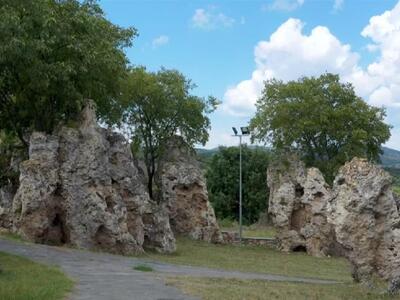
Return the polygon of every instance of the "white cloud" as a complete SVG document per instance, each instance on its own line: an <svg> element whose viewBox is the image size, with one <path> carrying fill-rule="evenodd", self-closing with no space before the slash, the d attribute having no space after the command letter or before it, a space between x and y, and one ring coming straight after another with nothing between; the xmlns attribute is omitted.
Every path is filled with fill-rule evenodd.
<svg viewBox="0 0 400 300"><path fill-rule="evenodd" d="M152 43L152 47L155 48L157 48L161 46L166 45L169 41L169 37L165 35L162 35L158 37L154 39L153 39Z"/></svg>
<svg viewBox="0 0 400 300"><path fill-rule="evenodd" d="M334 0L334 3L333 8L334 12L336 12L342 9L344 2L344 0Z"/></svg>
<svg viewBox="0 0 400 300"><path fill-rule="evenodd" d="M274 0L272 3L263 5L262 8L264 10L285 11L292 11L300 7L304 4L304 0Z"/></svg>
<svg viewBox="0 0 400 300"><path fill-rule="evenodd" d="M342 43L333 35L330 32L328 28L320 26L314 28L309 35L304 35L302 31L305 24L297 19L289 19L278 28L270 37L269 41L260 41L256 46L254 51L256 66L250 79L241 82L235 86L228 88L224 96L223 110L235 115L250 115L254 110L254 105L261 92L265 80L276 78L286 81L296 79L302 76L318 75L327 71L342 74L351 74L357 70L358 54L352 52L350 46Z"/></svg>
<svg viewBox="0 0 400 300"><path fill-rule="evenodd" d="M375 105L396 106L400 106L400 2L392 9L382 14L371 18L368 25L364 28L361 34L365 37L371 39L374 43L368 47L380 52L378 59L367 67L366 73L370 80L374 82L374 88L369 98L370 102Z"/></svg>
<svg viewBox="0 0 400 300"><path fill-rule="evenodd" d="M239 138L234 136L233 137L233 133L229 133L229 130L220 131L218 130L213 130L212 132L211 130L210 138L206 145L206 148L210 149L219 147L220 146L238 146L239 142ZM250 138L250 136L243 136L242 139L242 144L252 145L250 144L252 144ZM253 144L253 145L257 145L258 144Z"/></svg>
<svg viewBox="0 0 400 300"><path fill-rule="evenodd" d="M330 32L327 27L319 26L312 29L311 33L307 35L303 33L304 23L297 19L290 19L284 23L270 36L269 40L259 42L256 46L254 52L256 67L250 78L242 81L226 90L222 107L225 111L233 115L250 116L255 110L255 103L261 92L265 80L276 78L284 81L297 79L302 76L317 76L325 72L330 72L340 74L343 81L353 82L356 92L372 105L391 107L400 107L400 1L393 9L382 14L371 18L368 25L361 31L362 36L373 41L366 48L377 53L377 59L363 69L359 64L359 54L352 51L350 45L344 44Z"/></svg>
<svg viewBox="0 0 400 300"><path fill-rule="evenodd" d="M216 7L212 6L206 9L202 8L196 9L194 14L191 19L192 25L195 28L206 30L212 30L223 27L230 27L234 25L235 19L217 11Z"/></svg>

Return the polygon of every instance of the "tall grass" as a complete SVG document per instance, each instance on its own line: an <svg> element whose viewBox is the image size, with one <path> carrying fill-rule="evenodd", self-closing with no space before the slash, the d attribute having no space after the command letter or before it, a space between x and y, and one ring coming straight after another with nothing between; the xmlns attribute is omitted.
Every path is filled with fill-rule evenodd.
<svg viewBox="0 0 400 300"><path fill-rule="evenodd" d="M66 294L72 289L73 283L59 268L51 267L36 263L24 258L0 252L0 300L58 300L65 299Z"/></svg>

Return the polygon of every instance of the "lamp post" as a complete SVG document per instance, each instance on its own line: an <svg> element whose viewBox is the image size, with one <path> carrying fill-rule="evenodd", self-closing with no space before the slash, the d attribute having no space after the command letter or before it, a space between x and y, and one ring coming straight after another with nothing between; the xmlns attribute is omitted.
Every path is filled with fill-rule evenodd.
<svg viewBox="0 0 400 300"><path fill-rule="evenodd" d="M250 132L248 127L240 127L241 133L242 134L239 134L236 128L232 127L233 132L235 137L239 137L239 169L240 167L239 174L239 239L241 244L242 242L242 136L247 136L251 133Z"/></svg>

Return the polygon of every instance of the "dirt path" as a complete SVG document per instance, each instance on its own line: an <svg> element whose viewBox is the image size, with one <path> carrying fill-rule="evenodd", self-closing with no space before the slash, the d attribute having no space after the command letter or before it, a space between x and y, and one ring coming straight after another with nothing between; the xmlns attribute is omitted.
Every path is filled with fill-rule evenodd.
<svg viewBox="0 0 400 300"><path fill-rule="evenodd" d="M61 267L63 271L76 281L75 288L71 296L71 300L145 300L176 300L197 299L185 295L176 288L165 285L162 277L181 275L199 277L211 277L265 280L322 284L333 284L338 283L333 281L264 274L217 270L206 268L175 265L149 261L143 259L100 253L57 247L18 242L4 239L0 239L0 251L23 256L42 263L57 265ZM142 272L133 270L133 266L144 263L152 267L156 272Z"/></svg>

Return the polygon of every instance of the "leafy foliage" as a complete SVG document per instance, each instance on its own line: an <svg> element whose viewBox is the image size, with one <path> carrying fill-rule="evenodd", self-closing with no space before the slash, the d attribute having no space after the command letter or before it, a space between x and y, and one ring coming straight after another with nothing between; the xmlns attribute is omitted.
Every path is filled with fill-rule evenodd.
<svg viewBox="0 0 400 300"><path fill-rule="evenodd" d="M157 72L148 72L144 67L131 68L124 92L124 119L131 131L133 143L133 149L142 150L148 174L148 188L150 196L153 197L153 182L157 164L168 140L178 133L186 144L192 146L196 143L205 144L208 139L208 130L210 126L210 121L207 115L216 109L218 102L213 96L205 99L192 95L191 90L196 86L183 75L175 70L162 69Z"/></svg>
<svg viewBox="0 0 400 300"><path fill-rule="evenodd" d="M262 95L257 102L257 111L255 116L251 121L251 127L253 131L253 140L271 143L272 147L279 152L294 151L298 152L307 165L317 167L325 174L327 181L332 181L339 166L356 156L365 157L373 161L377 161L381 152L381 144L388 140L390 136L390 127L383 122L385 115L384 109L371 107L355 94L354 89L350 83L340 83L338 75L324 74L317 78L304 78L286 83L276 80L266 81Z"/></svg>
<svg viewBox="0 0 400 300"><path fill-rule="evenodd" d="M213 155L208 165L206 175L209 198L219 219L233 219L238 220L239 206L239 147L220 147L219 152ZM244 145L242 148L242 172L243 192L242 196L243 208L243 221L247 224L251 224L257 221L260 214L266 210L269 195L266 183L266 174L270 157L269 153L266 149L260 148L250 148Z"/></svg>
<svg viewBox="0 0 400 300"><path fill-rule="evenodd" d="M107 122L112 123L117 121L120 112L117 98L120 94L120 85L126 73L127 59L122 49L131 45L132 39L137 33L133 28L123 29L109 22L95 1L59 0L28 1L22 0L0 0L0 129L15 133L26 144L24 137L26 132L37 130L50 132L59 122L74 118L81 109L84 99L89 98L96 100L99 115Z"/></svg>

